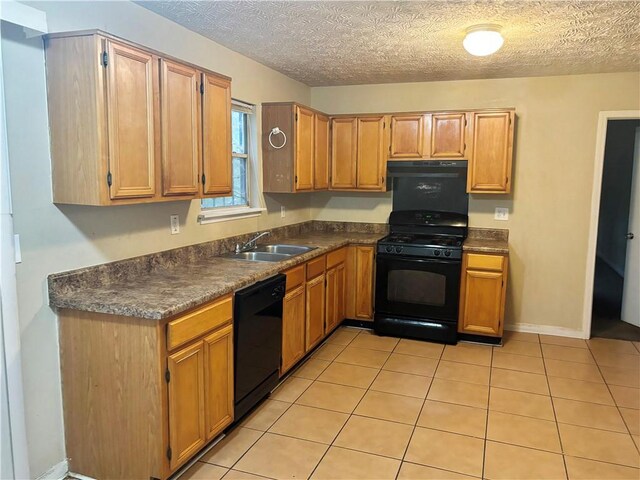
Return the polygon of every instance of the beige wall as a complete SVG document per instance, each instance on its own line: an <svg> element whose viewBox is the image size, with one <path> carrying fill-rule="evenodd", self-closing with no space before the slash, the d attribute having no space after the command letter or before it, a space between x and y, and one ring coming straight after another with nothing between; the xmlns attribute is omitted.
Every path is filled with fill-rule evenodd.
<svg viewBox="0 0 640 480"><path fill-rule="evenodd" d="M581 330L590 208L598 111L640 109L639 94L640 76L636 73L397 84L312 88L312 106L329 113L406 111L498 107L515 107L517 115L515 144L513 194L509 196L472 195L470 199L470 226L508 228L510 232L510 263L507 313L507 323L529 324L564 328L573 331ZM391 194L339 195L333 193L313 196L312 202L313 218L328 220L350 218L365 221L386 221L391 207ZM509 206L510 216L506 222L492 220L495 206Z"/></svg>
<svg viewBox="0 0 640 480"><path fill-rule="evenodd" d="M200 226L196 222L200 202L173 202L164 204L120 207L102 207L56 206L51 203L51 178L45 81L44 54L41 38L25 39L22 29L2 24L2 46L8 126L8 138L15 217L15 230L20 236L23 260L17 267L17 277L30 464L32 475L36 477L65 458L64 448L56 316L47 303L46 276L51 273L206 241L221 237L310 219L309 196L271 196L263 200L268 211L257 218ZM206 39L137 5L127 2L33 2L31 6L46 11L51 32L98 28L232 77L232 96L256 104L266 101L296 100L308 104L310 100L310 88ZM169 233L169 214L180 214L182 233L173 236ZM287 207L287 218L280 219L280 202Z"/></svg>

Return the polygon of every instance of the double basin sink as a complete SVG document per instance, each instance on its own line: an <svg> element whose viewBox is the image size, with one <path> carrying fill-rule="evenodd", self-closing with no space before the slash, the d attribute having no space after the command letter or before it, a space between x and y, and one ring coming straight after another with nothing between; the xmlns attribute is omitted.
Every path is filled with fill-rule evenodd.
<svg viewBox="0 0 640 480"><path fill-rule="evenodd" d="M235 252L224 255L227 258L250 261L271 262L279 262L316 249L317 247L295 245L277 244L271 245L260 245L248 251L236 253Z"/></svg>

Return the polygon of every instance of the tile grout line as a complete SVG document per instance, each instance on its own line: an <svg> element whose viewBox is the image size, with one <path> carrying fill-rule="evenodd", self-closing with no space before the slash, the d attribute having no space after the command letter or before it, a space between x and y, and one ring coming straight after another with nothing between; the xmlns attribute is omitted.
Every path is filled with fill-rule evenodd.
<svg viewBox="0 0 640 480"><path fill-rule="evenodd" d="M494 352L494 346L491 350L491 355L489 373L488 391L487 402L487 406L486 410L487 414L485 424L485 429L483 443L482 470L481 478L485 478L485 469L487 461L486 458L486 453L488 438L488 430L489 422L490 406L491 390L492 388L491 383L491 379L493 370Z"/></svg>
<svg viewBox="0 0 640 480"><path fill-rule="evenodd" d="M569 477L568 469L566 461L565 452L563 444L556 412L555 402L551 390L549 379L547 372L546 362L546 358L541 345L543 366L545 373L545 377L550 399L557 433L559 442L561 455L564 468L565 478L568 479Z"/></svg>
<svg viewBox="0 0 640 480"><path fill-rule="evenodd" d="M395 480L397 480L403 465L405 458L414 435L417 428L417 424L424 409L427 399L429 393L432 387L436 372L439 366L443 356L446 346L442 348L439 356L433 373L435 375L432 378L426 393L421 407L417 417L408 441L401 459L399 468L397 474L396 472Z"/></svg>

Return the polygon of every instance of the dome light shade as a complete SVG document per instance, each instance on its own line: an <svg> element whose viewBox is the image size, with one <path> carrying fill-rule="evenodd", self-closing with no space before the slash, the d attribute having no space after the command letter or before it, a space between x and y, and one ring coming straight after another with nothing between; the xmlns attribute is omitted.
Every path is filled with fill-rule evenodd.
<svg viewBox="0 0 640 480"><path fill-rule="evenodd" d="M469 28L463 41L463 45L466 51L472 55L477 56L486 56L495 53L502 47L504 40L500 32L500 27L495 25L478 25Z"/></svg>

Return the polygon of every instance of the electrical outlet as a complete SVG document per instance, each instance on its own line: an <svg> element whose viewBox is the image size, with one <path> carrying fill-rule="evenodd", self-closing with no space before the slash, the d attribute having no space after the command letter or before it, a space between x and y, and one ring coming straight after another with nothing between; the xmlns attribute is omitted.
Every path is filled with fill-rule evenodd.
<svg viewBox="0 0 640 480"><path fill-rule="evenodd" d="M180 232L179 217L179 215L171 215L170 218L170 223L171 233L172 235L181 233Z"/></svg>
<svg viewBox="0 0 640 480"><path fill-rule="evenodd" d="M285 210L285 206L282 205L281 208L281 218L285 218L286 215Z"/></svg>
<svg viewBox="0 0 640 480"><path fill-rule="evenodd" d="M505 207L496 207L495 210L494 218L495 220L506 221L509 219L509 209Z"/></svg>

